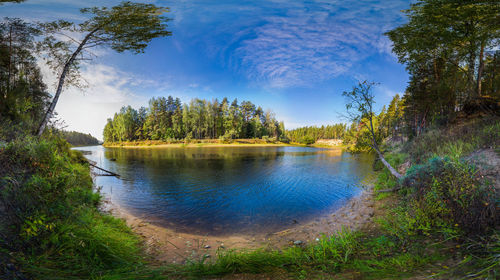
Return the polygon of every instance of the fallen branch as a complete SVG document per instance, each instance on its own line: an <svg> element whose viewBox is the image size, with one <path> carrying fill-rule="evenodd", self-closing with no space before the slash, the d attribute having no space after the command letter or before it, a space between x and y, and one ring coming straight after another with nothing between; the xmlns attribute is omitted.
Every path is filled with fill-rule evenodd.
<svg viewBox="0 0 500 280"><path fill-rule="evenodd" d="M116 173L110 171L97 166L97 165L92 163L92 162L89 161L89 165L100 170L108 173L112 175L107 175L110 176L115 176L119 178L120 178L120 175Z"/></svg>

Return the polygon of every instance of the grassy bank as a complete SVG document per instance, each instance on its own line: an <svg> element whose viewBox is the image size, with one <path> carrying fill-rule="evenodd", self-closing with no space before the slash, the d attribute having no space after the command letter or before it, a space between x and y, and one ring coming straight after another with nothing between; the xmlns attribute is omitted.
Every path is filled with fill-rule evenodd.
<svg viewBox="0 0 500 280"><path fill-rule="evenodd" d="M69 143L55 136L42 139L26 137L10 142L0 150L0 170L1 204L2 212L0 234L0 279L23 279L27 277L37 279L77 279L96 278L103 279L122 278L137 279L137 275L142 275L145 269L145 262L141 250L141 241L122 221L98 211L101 198L94 190L89 168L80 152L70 150Z"/></svg>

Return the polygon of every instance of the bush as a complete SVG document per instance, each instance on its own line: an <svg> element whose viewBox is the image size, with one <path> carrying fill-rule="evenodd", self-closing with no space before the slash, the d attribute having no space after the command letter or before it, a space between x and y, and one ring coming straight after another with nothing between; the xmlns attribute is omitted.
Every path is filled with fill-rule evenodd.
<svg viewBox="0 0 500 280"><path fill-rule="evenodd" d="M305 135L307 136L302 137L299 142L302 144L307 145L313 144L315 143L315 139L310 136L309 136Z"/></svg>
<svg viewBox="0 0 500 280"><path fill-rule="evenodd" d="M454 235L462 233L479 233L496 224L497 220L495 208L495 194L493 186L487 182L482 181L475 167L465 162L455 159L435 157L429 160L426 164L413 166L408 172L403 181L407 195L406 200L408 209L407 222L413 229L421 233L427 234L435 230L446 235Z"/></svg>
<svg viewBox="0 0 500 280"><path fill-rule="evenodd" d="M93 183L88 165L80 152L69 149L69 144L61 138L49 136L48 140L28 137L10 142L0 150L0 206L3 211L0 222L8 224L8 228L0 228L0 249L10 251L9 256L23 265L23 269L42 279L47 276L65 278L77 275L81 278L91 278L100 277L116 270L133 271L141 261L139 240L126 226L124 222L113 217L101 214L97 209L101 196L93 191ZM0 264L0 276L2 268Z"/></svg>
<svg viewBox="0 0 500 280"><path fill-rule="evenodd" d="M280 134L279 140L280 142L287 143L287 144L290 143L290 139L284 134L282 134L281 136Z"/></svg>
<svg viewBox="0 0 500 280"><path fill-rule="evenodd" d="M232 139L230 135L226 134L222 135L219 138L219 139L222 143L227 144L232 142Z"/></svg>
<svg viewBox="0 0 500 280"><path fill-rule="evenodd" d="M184 139L184 143L187 144L191 143L192 141L192 133L188 133Z"/></svg>

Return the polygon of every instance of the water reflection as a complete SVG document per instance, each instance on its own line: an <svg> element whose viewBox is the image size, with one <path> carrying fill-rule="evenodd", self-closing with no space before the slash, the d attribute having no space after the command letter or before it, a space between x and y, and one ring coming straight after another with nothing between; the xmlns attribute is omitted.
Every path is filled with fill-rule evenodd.
<svg viewBox="0 0 500 280"><path fill-rule="evenodd" d="M124 181L111 177L97 177L97 184L103 187L103 192L114 202L135 214L174 228L180 231L219 235L238 233L253 233L279 230L291 225L294 221L305 222L316 216L339 207L348 199L361 191L357 186L371 171L372 156L366 155L351 155L342 151L300 147L213 147L179 148L141 148L131 149L94 147L77 148L91 152L87 157L97 162L100 166L122 175Z"/></svg>

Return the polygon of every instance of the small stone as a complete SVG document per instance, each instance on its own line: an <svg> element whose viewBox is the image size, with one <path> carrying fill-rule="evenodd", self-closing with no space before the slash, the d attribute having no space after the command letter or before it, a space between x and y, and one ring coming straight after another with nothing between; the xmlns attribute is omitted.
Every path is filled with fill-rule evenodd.
<svg viewBox="0 0 500 280"><path fill-rule="evenodd" d="M207 249L211 248L211 246L209 245L205 245L204 248Z"/></svg>
<svg viewBox="0 0 500 280"><path fill-rule="evenodd" d="M303 244L303 241L299 240L297 240L293 242L293 244L298 246Z"/></svg>

